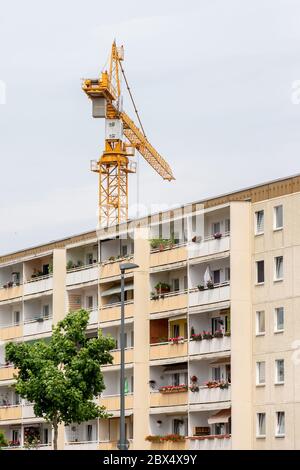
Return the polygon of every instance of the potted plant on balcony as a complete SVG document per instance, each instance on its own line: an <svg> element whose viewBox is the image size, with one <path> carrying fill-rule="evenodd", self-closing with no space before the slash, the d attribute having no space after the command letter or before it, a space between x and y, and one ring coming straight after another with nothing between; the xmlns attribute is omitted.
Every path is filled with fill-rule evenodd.
<svg viewBox="0 0 300 470"><path fill-rule="evenodd" d="M158 294L162 294L170 292L170 288L171 289L169 284L165 282L160 282L156 284L155 288Z"/></svg>
<svg viewBox="0 0 300 470"><path fill-rule="evenodd" d="M209 340L213 338L213 336L211 332L209 331L203 331L202 335L202 339Z"/></svg>
<svg viewBox="0 0 300 470"><path fill-rule="evenodd" d="M181 384L179 385L171 385L163 386L159 388L159 392L163 394L176 393L185 392L188 390L188 386L185 384Z"/></svg>
<svg viewBox="0 0 300 470"><path fill-rule="evenodd" d="M183 344L184 342L184 338L183 336L179 336L177 337L169 338L168 340L172 345L177 344Z"/></svg>
<svg viewBox="0 0 300 470"><path fill-rule="evenodd" d="M214 239L221 239L222 237L222 233L221 232L217 232L213 234Z"/></svg>
<svg viewBox="0 0 300 470"><path fill-rule="evenodd" d="M151 292L150 296L151 300L158 300L159 299L159 295L153 292Z"/></svg>
<svg viewBox="0 0 300 470"><path fill-rule="evenodd" d="M213 335L215 339L216 338L223 338L224 335L222 330L216 330Z"/></svg>
<svg viewBox="0 0 300 470"><path fill-rule="evenodd" d="M193 341L200 341L204 338L202 338L202 334L200 332L199 334L195 334L191 335L190 340Z"/></svg>
<svg viewBox="0 0 300 470"><path fill-rule="evenodd" d="M213 289L214 287L214 283L212 281L208 281L206 285L208 289Z"/></svg>
<svg viewBox="0 0 300 470"><path fill-rule="evenodd" d="M177 442L181 442L185 440L185 437L181 435L177 434L170 434L162 437L164 441ZM182 422L183 424L183 421Z"/></svg>
<svg viewBox="0 0 300 470"><path fill-rule="evenodd" d="M74 268L74 262L73 264L72 260L69 260L67 263L66 267L67 271L68 271Z"/></svg>
<svg viewBox="0 0 300 470"><path fill-rule="evenodd" d="M199 291L203 291L205 288L206 287L202 284L199 284L197 287Z"/></svg>

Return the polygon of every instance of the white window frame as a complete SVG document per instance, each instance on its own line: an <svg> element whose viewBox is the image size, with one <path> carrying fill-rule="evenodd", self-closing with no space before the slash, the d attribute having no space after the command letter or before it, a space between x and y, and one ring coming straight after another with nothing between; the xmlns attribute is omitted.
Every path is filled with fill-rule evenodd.
<svg viewBox="0 0 300 470"><path fill-rule="evenodd" d="M256 364L256 386L265 386L266 384L266 365L265 361L257 361ZM260 368L263 363L264 371L264 382L260 382Z"/></svg>
<svg viewBox="0 0 300 470"><path fill-rule="evenodd" d="M275 437L276 437L280 438L285 437L285 413L284 411L277 411L276 414L276 422L275 433ZM283 418L283 430L284 432L279 432L279 418L280 414Z"/></svg>
<svg viewBox="0 0 300 470"><path fill-rule="evenodd" d="M256 285L263 285L265 281L265 261L263 260L258 260L255 262L256 272ZM258 263L259 263L262 262L264 267L264 280L262 281L258 281Z"/></svg>
<svg viewBox="0 0 300 470"><path fill-rule="evenodd" d="M256 414L256 437L259 438L265 438L266 436L266 413L264 412L260 412ZM264 425L264 433L261 433L261 426L260 417L263 417Z"/></svg>
<svg viewBox="0 0 300 470"><path fill-rule="evenodd" d="M275 362L275 385L283 385L285 382L285 363L284 359L276 359ZM279 362L283 362L283 380L279 380L279 373L278 375L279 369Z"/></svg>
<svg viewBox="0 0 300 470"><path fill-rule="evenodd" d="M259 310L261 311L256 311L256 336L261 336L265 335L266 331L265 324L265 311L263 310ZM264 325L264 330L262 331L261 332L259 328L260 324L260 315L263 315L264 321L263 319Z"/></svg>
<svg viewBox="0 0 300 470"><path fill-rule="evenodd" d="M274 206L273 211L273 230L275 231L284 229L283 228L283 223L284 225L283 218L283 206L284 205L280 204L276 206ZM281 207L282 213L282 224L281 226L277 226L277 212L280 207Z"/></svg>
<svg viewBox="0 0 300 470"><path fill-rule="evenodd" d="M283 280L284 278L284 257L281 255L274 257L274 282L278 282ZM281 266L282 268L282 275L278 277L277 275L278 273L278 265L280 259L282 264Z"/></svg>
<svg viewBox="0 0 300 470"><path fill-rule="evenodd" d="M280 306L281 307L276 307L274 310L274 333L280 333L284 332L285 314L284 307ZM283 326L282 328L278 328L278 314L280 310L282 311L283 319Z"/></svg>
<svg viewBox="0 0 300 470"><path fill-rule="evenodd" d="M264 210L259 210L255 212L255 235L260 235L264 234ZM262 214L262 220L260 224L259 223L259 214Z"/></svg>

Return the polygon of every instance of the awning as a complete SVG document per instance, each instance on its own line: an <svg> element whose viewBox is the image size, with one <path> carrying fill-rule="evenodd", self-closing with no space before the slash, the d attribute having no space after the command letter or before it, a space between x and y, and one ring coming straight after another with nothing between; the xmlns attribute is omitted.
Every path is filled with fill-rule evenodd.
<svg viewBox="0 0 300 470"><path fill-rule="evenodd" d="M114 294L120 294L121 292L121 287L119 284L119 286L108 289L103 292L101 292L101 296L108 296ZM133 283L128 283L130 284L125 284L124 289L126 291L135 289L134 288Z"/></svg>
<svg viewBox="0 0 300 470"><path fill-rule="evenodd" d="M178 370L179 371L187 371L187 363L181 363L177 364L168 365L164 368L164 372L173 372Z"/></svg>
<svg viewBox="0 0 300 470"><path fill-rule="evenodd" d="M210 417L208 420L208 424L210 425L220 423L228 423L231 416L231 410L230 408L228 409L223 409L218 412Z"/></svg>
<svg viewBox="0 0 300 470"><path fill-rule="evenodd" d="M221 357L218 359L217 359L210 363L211 365L226 364L230 364L230 355L229 353L227 357Z"/></svg>

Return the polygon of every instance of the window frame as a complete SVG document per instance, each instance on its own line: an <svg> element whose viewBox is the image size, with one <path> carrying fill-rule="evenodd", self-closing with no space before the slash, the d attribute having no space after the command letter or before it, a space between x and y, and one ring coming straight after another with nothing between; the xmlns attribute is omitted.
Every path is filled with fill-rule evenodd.
<svg viewBox="0 0 300 470"><path fill-rule="evenodd" d="M286 434L285 417L285 411L276 411L276 418L275 437L278 438L284 438ZM283 415L283 423L284 431L283 433L279 433L279 416L280 414Z"/></svg>
<svg viewBox="0 0 300 470"><path fill-rule="evenodd" d="M273 231L283 230L284 221L283 208L283 204L279 204L273 207ZM282 213L281 218L282 216L282 224L281 226L277 226L277 211L281 206Z"/></svg>
<svg viewBox="0 0 300 470"><path fill-rule="evenodd" d="M266 385L266 362L264 361L257 361L256 364L256 386L261 387ZM260 382L260 367L263 363L264 367L264 382Z"/></svg>
<svg viewBox="0 0 300 470"><path fill-rule="evenodd" d="M261 210L255 211L255 235L260 235L264 234L264 230L265 214L263 209L259 209ZM259 214L261 214L262 212L262 230L259 230L259 226L258 222Z"/></svg>
<svg viewBox="0 0 300 470"><path fill-rule="evenodd" d="M262 439L266 437L266 413L264 412L259 412L257 413L256 414L256 438ZM263 416L264 424L264 433L261 433L260 430L261 429L260 424L260 417Z"/></svg>
<svg viewBox="0 0 300 470"><path fill-rule="evenodd" d="M263 285L265 282L265 261L263 260L258 260L254 263L256 263L256 285ZM263 281L259 281L258 278L259 268L258 270L259 263L263 263Z"/></svg>
<svg viewBox="0 0 300 470"><path fill-rule="evenodd" d="M265 319L266 321L265 315L265 311L263 310L259 310L257 311L256 312L256 336L264 336L266 333L266 324ZM259 326L260 322L259 321L259 317L262 313L263 315L264 330L262 331L259 330Z"/></svg>
<svg viewBox="0 0 300 470"><path fill-rule="evenodd" d="M275 362L275 385L284 385L285 381L285 363L284 359L276 359ZM283 380L280 381L279 378L278 370L279 371L278 363L281 362L283 363Z"/></svg>
<svg viewBox="0 0 300 470"><path fill-rule="evenodd" d="M284 280L284 259L283 255L279 255L274 257L274 276L273 278L274 282L280 282ZM281 258L281 263L282 275L281 277L277 277L278 265L277 267L278 260L280 260Z"/></svg>
<svg viewBox="0 0 300 470"><path fill-rule="evenodd" d="M284 332L285 318L285 314L284 307L282 306L278 307L275 307L274 310L274 333L282 333ZM283 326L280 330L278 327L278 314L280 310L282 310L282 314L283 320L282 324Z"/></svg>

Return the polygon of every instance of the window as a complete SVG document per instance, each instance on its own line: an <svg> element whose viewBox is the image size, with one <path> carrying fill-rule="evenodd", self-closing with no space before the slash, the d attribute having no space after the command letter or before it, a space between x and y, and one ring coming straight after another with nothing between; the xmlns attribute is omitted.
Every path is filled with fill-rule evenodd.
<svg viewBox="0 0 300 470"><path fill-rule="evenodd" d="M174 419L173 422L173 433L177 435L183 435L184 427L184 421L180 419Z"/></svg>
<svg viewBox="0 0 300 470"><path fill-rule="evenodd" d="M284 437L285 435L285 413L281 411L280 412L276 412L276 437Z"/></svg>
<svg viewBox="0 0 300 470"><path fill-rule="evenodd" d="M281 205L274 207L274 230L283 228L283 206Z"/></svg>
<svg viewBox="0 0 300 470"><path fill-rule="evenodd" d="M19 430L12 430L12 441L16 442L17 441L19 440Z"/></svg>
<svg viewBox="0 0 300 470"><path fill-rule="evenodd" d="M230 219L225 219L225 233L228 234L230 233Z"/></svg>
<svg viewBox="0 0 300 470"><path fill-rule="evenodd" d="M86 305L88 309L93 309L93 296L87 296L86 299Z"/></svg>
<svg viewBox="0 0 300 470"><path fill-rule="evenodd" d="M275 372L276 382L274 383L280 384L284 383L284 360L282 359L280 359L275 361Z"/></svg>
<svg viewBox="0 0 300 470"><path fill-rule="evenodd" d="M171 284L171 288L173 292L179 291L180 289L180 283L179 279L172 279Z"/></svg>
<svg viewBox="0 0 300 470"><path fill-rule="evenodd" d="M172 374L172 385L175 386L179 386L180 384L180 375L179 373L176 373Z"/></svg>
<svg viewBox="0 0 300 470"><path fill-rule="evenodd" d="M86 428L87 434L86 433L87 437L87 441L91 442L93 439L93 426L90 424L88 424Z"/></svg>
<svg viewBox="0 0 300 470"><path fill-rule="evenodd" d="M216 331L220 331L220 329L223 333L225 332L224 317L215 317L211 319L212 327L212 331L213 335Z"/></svg>
<svg viewBox="0 0 300 470"><path fill-rule="evenodd" d="M132 329L131 334L131 347L134 347L134 332Z"/></svg>
<svg viewBox="0 0 300 470"><path fill-rule="evenodd" d="M221 368L219 367L213 367L212 370L212 380L215 381L220 381L221 379Z"/></svg>
<svg viewBox="0 0 300 470"><path fill-rule="evenodd" d="M89 265L93 264L93 253L88 253L86 256L86 264Z"/></svg>
<svg viewBox="0 0 300 470"><path fill-rule="evenodd" d="M215 284L219 284L220 282L220 270L214 270L213 273L213 283Z"/></svg>
<svg viewBox="0 0 300 470"><path fill-rule="evenodd" d="M257 413L257 437L265 437L266 433L266 414L264 413Z"/></svg>
<svg viewBox="0 0 300 470"><path fill-rule="evenodd" d="M215 222L217 223L213 223L212 226L212 235L217 234L215 233L220 233L220 222Z"/></svg>
<svg viewBox="0 0 300 470"><path fill-rule="evenodd" d="M42 267L42 272L44 276L47 275L49 275L49 264L44 264Z"/></svg>
<svg viewBox="0 0 300 470"><path fill-rule="evenodd" d="M187 290L188 288L188 280L187 276L184 276L184 290Z"/></svg>
<svg viewBox="0 0 300 470"><path fill-rule="evenodd" d="M274 278L277 282L277 280L282 280L283 278L283 256L279 256L274 258L275 263L274 270L275 268Z"/></svg>
<svg viewBox="0 0 300 470"><path fill-rule="evenodd" d="M44 444L48 444L49 442L49 432L48 428L45 428L43 431L43 442Z"/></svg>
<svg viewBox="0 0 300 470"><path fill-rule="evenodd" d="M255 234L260 234L264 233L264 211L262 210L255 212Z"/></svg>
<svg viewBox="0 0 300 470"><path fill-rule="evenodd" d="M256 385L265 385L265 362L263 361L256 363Z"/></svg>
<svg viewBox="0 0 300 470"><path fill-rule="evenodd" d="M13 324L15 325L19 325L20 323L20 311L14 311L13 314Z"/></svg>
<svg viewBox="0 0 300 470"><path fill-rule="evenodd" d="M259 335L265 334L265 312L263 311L257 311L256 314L256 334Z"/></svg>
<svg viewBox="0 0 300 470"><path fill-rule="evenodd" d="M229 282L230 280L230 267L226 267L225 270L225 282Z"/></svg>
<svg viewBox="0 0 300 470"><path fill-rule="evenodd" d="M256 281L258 284L263 283L264 283L264 261L262 260L256 262Z"/></svg>
<svg viewBox="0 0 300 470"><path fill-rule="evenodd" d="M282 307L277 307L279 308L275 308L275 332L282 332L284 329L284 308Z"/></svg>
<svg viewBox="0 0 300 470"><path fill-rule="evenodd" d="M178 324L174 324L172 328L173 332L173 337L176 338L180 336L180 325Z"/></svg>
<svg viewBox="0 0 300 470"><path fill-rule="evenodd" d="M49 305L43 305L43 312L42 310L43 318L47 319L48 317L49 319Z"/></svg>
<svg viewBox="0 0 300 470"><path fill-rule="evenodd" d="M128 252L128 248L127 245L123 245L121 249L122 251L122 256L127 256Z"/></svg>

